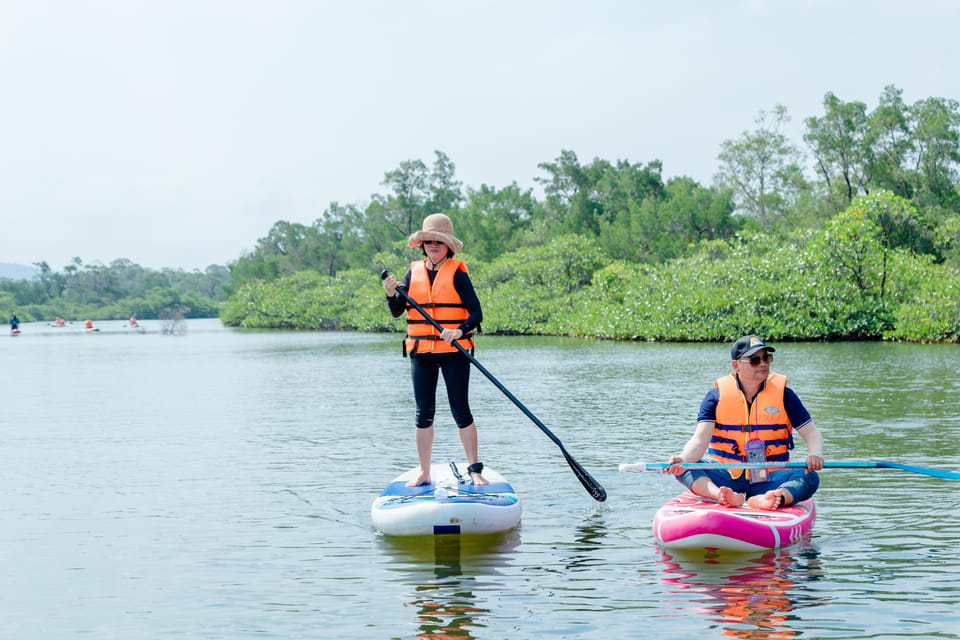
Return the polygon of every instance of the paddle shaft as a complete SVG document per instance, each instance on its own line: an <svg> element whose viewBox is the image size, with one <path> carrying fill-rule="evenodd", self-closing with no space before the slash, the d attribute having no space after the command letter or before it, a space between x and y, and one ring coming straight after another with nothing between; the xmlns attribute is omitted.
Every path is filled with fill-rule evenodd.
<svg viewBox="0 0 960 640"><path fill-rule="evenodd" d="M566 461L588 493L597 501L605 501L607 496L605 489L571 456L558 437L554 434L518 399L498 380L467 350L455 340L452 344L484 375L507 397L549 438L558 446ZM410 297L402 287L398 286L397 291L405 301L425 318L441 333L444 329L435 319L424 310L422 306ZM381 273L381 280L387 278L388 272L384 269Z"/></svg>
<svg viewBox="0 0 960 640"><path fill-rule="evenodd" d="M944 479L960 479L960 472L915 466L883 461L824 461L823 468L888 468L906 471ZM740 468L806 468L806 462L731 463L696 462L698 463L678 463L685 468ZM641 472L651 470L661 470L673 466L667 463L631 463L619 465L619 472L632 471Z"/></svg>

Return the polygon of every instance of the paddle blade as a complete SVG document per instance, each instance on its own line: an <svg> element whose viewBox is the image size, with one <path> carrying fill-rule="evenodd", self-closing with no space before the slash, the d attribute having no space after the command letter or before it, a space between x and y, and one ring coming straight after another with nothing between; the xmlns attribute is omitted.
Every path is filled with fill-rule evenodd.
<svg viewBox="0 0 960 640"><path fill-rule="evenodd" d="M595 500L602 502L606 500L607 496L605 489L573 458L563 449L563 454L569 465L582 485Z"/></svg>
<svg viewBox="0 0 960 640"><path fill-rule="evenodd" d="M960 472L956 471L923 467L902 464L890 462L879 462L875 464L879 467L896 469L943 479L950 479L955 480L960 479Z"/></svg>

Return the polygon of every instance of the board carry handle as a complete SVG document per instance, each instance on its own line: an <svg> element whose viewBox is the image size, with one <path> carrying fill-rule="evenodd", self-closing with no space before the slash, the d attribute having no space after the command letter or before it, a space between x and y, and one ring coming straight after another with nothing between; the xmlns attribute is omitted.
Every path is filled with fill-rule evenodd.
<svg viewBox="0 0 960 640"><path fill-rule="evenodd" d="M558 446L565 459L577 478L590 495L596 500L601 502L606 500L607 496L606 491L566 449L558 437L553 433L470 353L457 340L452 344L485 376L505 395L550 439ZM408 304L415 309L439 331L443 332L443 327L419 305L416 301L412 299L402 287L398 285L397 291ZM381 281L389 275L385 268L380 275Z"/></svg>
<svg viewBox="0 0 960 640"><path fill-rule="evenodd" d="M884 461L824 461L823 468L885 468L901 470L937 478L956 480L960 479L960 471L956 471L923 467ZM698 463L679 463L686 469L701 468L806 468L806 462L731 463L696 462ZM673 465L666 463L647 463L638 462L618 464L619 473L630 471L641 472L666 469Z"/></svg>
<svg viewBox="0 0 960 640"><path fill-rule="evenodd" d="M448 464L453 474L458 481L458 483L464 483L465 480L459 471L456 463L454 460L450 460Z"/></svg>

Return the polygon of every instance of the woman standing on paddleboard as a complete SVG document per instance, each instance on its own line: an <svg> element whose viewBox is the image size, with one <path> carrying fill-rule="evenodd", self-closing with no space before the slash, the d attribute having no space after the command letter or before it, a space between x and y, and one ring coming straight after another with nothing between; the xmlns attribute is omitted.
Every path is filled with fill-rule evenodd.
<svg viewBox="0 0 960 640"><path fill-rule="evenodd" d="M482 320L482 309L464 262L452 257L463 249L463 243L455 237L451 220L445 214L432 214L424 219L422 229L412 234L407 241L410 247L421 247L425 259L412 262L401 283L391 274L382 280L392 316L397 317L407 311L407 334L404 344L404 355L410 355L413 386L416 403L416 437L420 474L408 486L417 486L429 483L433 441L437 383L442 372L452 414L457 425L471 478L475 484L488 484L482 475L483 465L478 459L478 434L468 401L470 361L454 344L472 351L474 346L471 332L479 327ZM416 302L443 327L442 334L417 310L409 306L397 291L398 286L403 287L409 297Z"/></svg>
<svg viewBox="0 0 960 640"><path fill-rule="evenodd" d="M729 506L739 506L745 503L752 508L774 509L810 498L819 486L818 470L823 468L823 438L800 399L786 384L786 377L770 371L774 349L757 336L749 335L736 340L731 350L733 373L719 378L701 403L696 430L679 455L672 456L664 472L673 474L694 493ZM770 469L685 469L680 463L700 462L706 453L714 461L725 463L749 462L754 463L773 462ZM806 468L776 469L775 462L789 461L789 452L794 446L793 431L800 434L807 447Z"/></svg>

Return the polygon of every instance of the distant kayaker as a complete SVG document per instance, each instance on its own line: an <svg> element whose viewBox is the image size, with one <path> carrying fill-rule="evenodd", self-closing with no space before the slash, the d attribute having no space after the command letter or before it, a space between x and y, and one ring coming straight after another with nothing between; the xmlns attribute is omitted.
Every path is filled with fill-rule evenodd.
<svg viewBox="0 0 960 640"><path fill-rule="evenodd" d="M668 461L671 466L663 471L678 476L678 480L694 493L732 507L743 505L759 509L774 509L810 498L820 486L817 471L823 468L823 439L809 413L793 390L786 386L786 376L769 371L775 349L755 335L747 335L737 340L731 350L733 372L718 379L701 403L696 430L679 455L672 456ZM789 460L789 451L794 447L793 432L801 434L807 449L806 468L757 469L740 469L729 467L714 469L686 469L680 464L711 461L725 463L748 462L784 462Z"/></svg>
<svg viewBox="0 0 960 640"><path fill-rule="evenodd" d="M92 320L88 319L85 322L85 328L88 329L92 329L93 327L93 325Z"/></svg>
<svg viewBox="0 0 960 640"><path fill-rule="evenodd" d="M136 319L135 315L134 315L130 317L129 324L134 327L138 325L137 319Z"/></svg>
<svg viewBox="0 0 960 640"><path fill-rule="evenodd" d="M430 475L438 378L442 373L451 410L458 429L472 481L479 485L489 484L482 475L483 465L478 459L478 434L468 399L471 360L457 349L455 342L468 350L473 350L472 331L478 329L482 318L482 310L465 263L452 257L463 248L463 243L454 236L452 221L446 215L437 213L425 217L421 229L408 238L409 247L420 247L425 259L412 262L401 285L393 275L387 275L383 282L390 310L395 318L407 312L407 336L404 342L404 354L410 356L413 386L416 405L416 441L420 470L419 476L407 485L416 486L431 483ZM397 293L398 285L403 286L410 298L420 304L445 329L440 333L413 308L408 309L406 301Z"/></svg>
<svg viewBox="0 0 960 640"><path fill-rule="evenodd" d="M18 330L19 326L19 319L15 313L14 313L11 318L10 322L11 326L11 330L14 331Z"/></svg>

